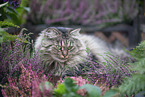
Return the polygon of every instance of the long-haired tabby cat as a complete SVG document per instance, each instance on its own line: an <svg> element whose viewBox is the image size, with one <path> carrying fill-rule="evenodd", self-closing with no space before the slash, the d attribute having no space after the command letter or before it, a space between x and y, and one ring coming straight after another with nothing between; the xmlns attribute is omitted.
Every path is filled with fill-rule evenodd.
<svg viewBox="0 0 145 97"><path fill-rule="evenodd" d="M76 69L78 64L88 61L87 60L89 56L90 58L90 55L94 55L97 60L101 62L106 61L103 59L107 57L105 53L105 52L110 51L114 54L122 55L120 54L122 54L126 56L128 55L122 50L114 49L109 49L106 43L102 40L96 37L82 34L79 33L81 29L80 28L76 29L60 27L49 27L41 32L39 37L36 39L35 46L35 50L39 52L41 54L41 58L43 61L44 67L43 67L45 72L50 73L52 73L56 75L60 75L65 69L65 68L69 68L76 67Z"/></svg>

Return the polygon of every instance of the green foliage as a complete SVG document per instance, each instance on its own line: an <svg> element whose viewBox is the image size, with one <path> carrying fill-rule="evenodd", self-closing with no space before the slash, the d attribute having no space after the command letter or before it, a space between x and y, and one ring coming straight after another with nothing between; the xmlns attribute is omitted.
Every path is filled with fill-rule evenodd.
<svg viewBox="0 0 145 97"><path fill-rule="evenodd" d="M141 58L145 58L145 41L143 41L137 46L135 47L137 48L133 48L133 50L129 52L136 60L140 60Z"/></svg>
<svg viewBox="0 0 145 97"><path fill-rule="evenodd" d="M63 84L58 84L57 88L55 90L54 88L55 95L60 95L61 97L63 93L64 94L66 91L65 85L62 83Z"/></svg>
<svg viewBox="0 0 145 97"><path fill-rule="evenodd" d="M74 84L73 80L70 78L66 78L64 82L64 83L57 85L59 86L55 89L54 90L54 97L83 97L79 95L75 92L79 89L78 85Z"/></svg>
<svg viewBox="0 0 145 97"><path fill-rule="evenodd" d="M120 93L119 95L119 90L115 89L110 89L109 91L105 92L106 93L102 96L105 97L119 97Z"/></svg>
<svg viewBox="0 0 145 97"><path fill-rule="evenodd" d="M28 6L29 2L29 0L21 0L21 2L20 7L24 7Z"/></svg>
<svg viewBox="0 0 145 97"><path fill-rule="evenodd" d="M130 64L131 66L132 64L131 69L131 70L136 72L138 75L138 73L141 74L145 74L145 58L143 58L138 61L134 63Z"/></svg>
<svg viewBox="0 0 145 97"><path fill-rule="evenodd" d="M6 2L2 4L0 4L0 43L4 42L13 41L17 39L22 40L16 35L12 35L3 30L2 28L15 27L19 28L19 26L16 26L21 24L24 23L25 19L23 17L26 11L29 11L29 8L25 7L28 2L25 2L28 0L22 0L22 5L21 3L20 7L15 8L11 6L10 6L9 2ZM27 42L26 40L25 42Z"/></svg>
<svg viewBox="0 0 145 97"><path fill-rule="evenodd" d="M19 37L16 35L12 35L8 33L1 28L0 29L0 43L5 42L15 41L17 38L20 42L21 41L25 43L29 43L24 37L20 37L19 35ZM23 33L24 29L25 30L27 29L23 28L20 33ZM29 35L24 36L27 37Z"/></svg>
<svg viewBox="0 0 145 97"><path fill-rule="evenodd" d="M20 24L24 24L26 21L27 13L30 12L30 8L26 6L28 6L28 0L21 0L21 3L19 7L17 9L16 7L17 15L17 16L20 22Z"/></svg>
<svg viewBox="0 0 145 97"><path fill-rule="evenodd" d="M17 35L12 35L6 32L2 29L0 27L0 43L4 42L13 41L17 39L18 38Z"/></svg>
<svg viewBox="0 0 145 97"><path fill-rule="evenodd" d="M39 86L39 87L42 93L43 92L46 90L52 90L53 88L53 84L47 81L43 82L41 82Z"/></svg>
<svg viewBox="0 0 145 97"><path fill-rule="evenodd" d="M11 22L5 21L0 21L0 27L15 27L19 28L20 27L16 25Z"/></svg>
<svg viewBox="0 0 145 97"><path fill-rule="evenodd" d="M1 4L0 5L1 10L0 8L0 15L1 13L0 17L0 21L5 21L13 23L17 25L19 25L25 23L25 18L24 18L26 14L26 13L30 11L28 7L26 7L26 3L29 3L25 1L28 1L26 0L22 0L22 3L19 7L15 8L11 6L10 5L8 2Z"/></svg>
<svg viewBox="0 0 145 97"><path fill-rule="evenodd" d="M140 92L140 91L144 91L145 89L145 75L137 74L133 75L131 76L133 77L125 79L124 81L125 81L119 88L121 92L122 95L125 94L129 96L129 97L133 94L136 94Z"/></svg>
<svg viewBox="0 0 145 97"><path fill-rule="evenodd" d="M137 61L133 63L130 63L130 69L135 72L130 76L132 77L128 77L124 79L124 82L119 88L121 92L121 94L125 94L129 96L133 95L131 94L136 94L142 91L145 91L145 41L142 41L139 45L130 52L132 55Z"/></svg>
<svg viewBox="0 0 145 97"><path fill-rule="evenodd" d="M89 84L85 84L79 87L76 83L75 85L75 81L70 78L66 78L63 83L56 85L58 86L54 89L54 93L53 97L119 97L114 95L117 95L115 94L119 95L118 93L120 92L116 89L115 91L115 89L111 89L108 91L102 96L101 95L101 91L100 87ZM84 90L82 89L86 90L82 92L84 92L83 95L78 95L80 94L80 90Z"/></svg>
<svg viewBox="0 0 145 97"><path fill-rule="evenodd" d="M101 89L98 87L90 84L86 84L82 86L81 85L80 89L86 89L87 93L88 93L88 97L100 97L101 93Z"/></svg>

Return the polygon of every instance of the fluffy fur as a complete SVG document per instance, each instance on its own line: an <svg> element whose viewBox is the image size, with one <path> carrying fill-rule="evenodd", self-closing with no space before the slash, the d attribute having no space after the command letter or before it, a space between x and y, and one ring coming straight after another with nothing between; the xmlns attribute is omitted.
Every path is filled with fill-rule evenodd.
<svg viewBox="0 0 145 97"><path fill-rule="evenodd" d="M87 61L88 57L90 57L90 54L95 56L96 59L98 59L98 61L103 62L105 61L105 58L108 58L105 53L109 51L115 55L129 56L122 50L120 50L116 48L115 49L111 48L111 50L104 41L96 37L82 34L78 33L80 32L80 29L65 28L57 27L59 28L51 27L46 29L41 32L39 37L36 39L35 46L35 50L40 53L43 61L45 65L43 67L45 72L50 73L52 73L56 75L60 75L61 73L65 71L65 67L71 68L74 67L78 68L77 67L78 64L83 63Z"/></svg>

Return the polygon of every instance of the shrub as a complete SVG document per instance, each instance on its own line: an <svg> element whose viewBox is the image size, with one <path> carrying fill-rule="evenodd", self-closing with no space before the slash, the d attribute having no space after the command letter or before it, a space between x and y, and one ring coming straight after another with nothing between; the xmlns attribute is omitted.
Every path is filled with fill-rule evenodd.
<svg viewBox="0 0 145 97"><path fill-rule="evenodd" d="M28 68L25 68L23 64L19 62L21 70L21 74L20 74L19 78L8 78L8 84L4 85L3 86L4 89L2 89L3 96L8 97L6 96L13 97L13 96L18 97L22 96L25 97L45 97L52 97L53 94L53 97L90 97L101 97L101 95L101 90L103 94L102 95L104 95L103 97L111 96L115 95L119 95L117 90L113 90L106 91L109 89L105 90L104 91L104 87L102 87L94 86L98 84L96 81L95 85L93 85L89 84L89 81L84 79L81 77L76 77L66 78L63 80L61 79L57 84L55 89L52 84L49 82L48 81L48 76L42 74L42 72L36 73L36 72L32 70L31 65L28 66Z"/></svg>
<svg viewBox="0 0 145 97"><path fill-rule="evenodd" d="M23 35L18 37L19 36L15 36L17 37L16 41L10 41L2 42L0 48L0 71L1 73L0 78L0 82L1 84L5 82L6 82L7 77L10 77L15 76L19 74L18 72L20 71L18 63L19 65L20 61L25 66L29 66L30 63L32 67L32 68L36 70L38 70L38 68L41 64L40 56L37 53L33 52L33 54L30 50L30 49L32 45L29 40L27 42L26 38L28 38L28 35L25 34L23 37Z"/></svg>
<svg viewBox="0 0 145 97"><path fill-rule="evenodd" d="M117 97L119 96L118 91L119 90L112 89L108 90L110 89L105 89L103 88L107 88L102 85L100 87L95 85L98 85L98 81L95 81L97 82L93 85L89 84L89 81L84 79L81 77L72 77L68 78L63 79L65 80L60 80L58 84L57 83L57 87L54 90L54 95L52 96L57 97L113 97L111 96ZM118 96L115 96L116 95Z"/></svg>
<svg viewBox="0 0 145 97"><path fill-rule="evenodd" d="M122 84L119 88L121 92L121 94L127 94L125 95L130 96L134 94L134 95L142 91L145 91L145 47L144 49L145 45L145 41L142 41L139 45L130 52L134 57L136 60L136 62L132 63L130 63L130 70L134 71L134 73L130 76L132 77L128 77L124 79L124 83L122 83Z"/></svg>
<svg viewBox="0 0 145 97"><path fill-rule="evenodd" d="M55 25L53 24L60 25L62 24L65 25L88 25L104 24L103 25L113 24L125 22L127 23L133 20L136 16L138 12L136 0L131 0L133 1L127 0L104 0L81 0L74 0L73 2L70 0L65 0L61 1L57 0L46 0L42 2L43 1L36 0L32 0L30 4L30 7L31 11L28 17L28 20L32 22L34 24L48 24Z"/></svg>
<svg viewBox="0 0 145 97"><path fill-rule="evenodd" d="M110 86L108 87L117 86L122 83L123 78L126 76L130 76L130 75L132 72L129 68L128 64L129 58L124 58L116 56L116 57L111 54L112 53L108 53L105 55L109 57L105 59L106 61L107 62L103 62L101 63L89 61L89 64L92 64L90 65L90 69L91 71L89 75L88 73L88 78L92 80L93 82L93 84L96 80L96 79L100 78L100 82L101 81L105 83L106 81L106 85Z"/></svg>
<svg viewBox="0 0 145 97"><path fill-rule="evenodd" d="M25 6L27 6L27 0L1 0L0 5L0 10L1 14L0 17L0 21L6 22L10 22L6 24L14 24L19 25L25 23L25 18L26 20L25 16L26 18L26 14L29 10L29 8ZM1 23L0 25L1 27ZM3 27L5 27L4 25Z"/></svg>
<svg viewBox="0 0 145 97"><path fill-rule="evenodd" d="M19 77L15 78L10 78L9 76L8 80L8 84L6 84L6 85L2 91L3 95L3 96L8 97L6 96L13 97L19 97L21 96L26 97L30 96L28 97L36 97L40 96L39 97L43 96L43 97L45 96L50 97L52 95L53 85L49 82L48 81L46 76L41 74L42 73L38 73L38 74L34 71L32 71L31 66L30 64L28 67L28 69L24 67L25 66L21 63L20 62L21 69L21 73L22 73Z"/></svg>

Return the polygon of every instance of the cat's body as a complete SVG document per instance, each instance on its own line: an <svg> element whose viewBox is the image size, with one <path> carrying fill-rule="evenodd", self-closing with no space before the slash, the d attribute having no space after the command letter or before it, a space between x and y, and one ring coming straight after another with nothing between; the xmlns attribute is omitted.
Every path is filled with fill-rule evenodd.
<svg viewBox="0 0 145 97"><path fill-rule="evenodd" d="M114 49L109 49L106 43L102 40L96 37L82 34L79 33L80 29L64 28L60 27L56 28L55 27L51 27L42 31L40 35L36 40L35 45L35 50L40 52L41 55L43 60L44 60L44 64L47 64L44 67L48 73L52 73L58 75L66 68L64 67L71 67L69 68L76 67L77 69L77 65L81 63L87 62L88 57L90 57L90 55L94 55L97 60L101 62L103 62L106 60L103 58L107 58L105 52L111 52L115 55L120 55L122 54L126 56L128 55L122 50Z"/></svg>

